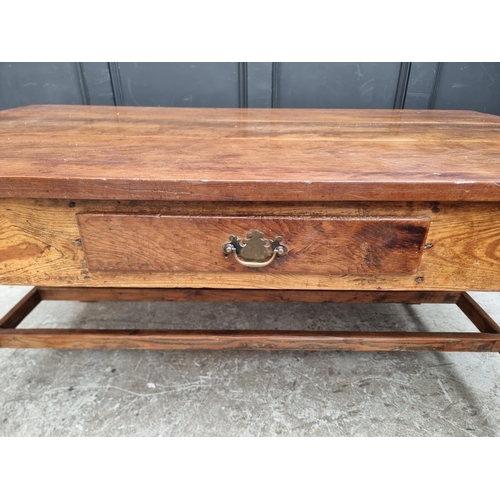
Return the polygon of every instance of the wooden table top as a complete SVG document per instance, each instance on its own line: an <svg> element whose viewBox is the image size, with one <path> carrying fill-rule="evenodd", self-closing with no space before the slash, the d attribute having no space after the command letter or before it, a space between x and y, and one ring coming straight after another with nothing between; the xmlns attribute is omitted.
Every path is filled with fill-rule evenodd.
<svg viewBox="0 0 500 500"><path fill-rule="evenodd" d="M0 112L0 197L143 200L240 201L500 201L500 117L468 111L408 110L351 110L164 108L71 106L54 105L17 108Z"/></svg>

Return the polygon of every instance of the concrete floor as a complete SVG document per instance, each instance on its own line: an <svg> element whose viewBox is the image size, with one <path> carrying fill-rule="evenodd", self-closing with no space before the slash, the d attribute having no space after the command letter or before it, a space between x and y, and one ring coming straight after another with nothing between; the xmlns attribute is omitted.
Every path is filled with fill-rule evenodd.
<svg viewBox="0 0 500 500"><path fill-rule="evenodd" d="M5 436L500 436L500 356L495 353L366 353L234 352L84 351L1 349L0 354L0 435ZM388 305L264 304L104 303L44 302L21 325L27 327L71 327L232 328L349 329L394 329L448 331L474 331L474 326L452 305ZM0 291L0 317L27 292L28 288L1 286ZM472 294L500 322L500 294Z"/></svg>

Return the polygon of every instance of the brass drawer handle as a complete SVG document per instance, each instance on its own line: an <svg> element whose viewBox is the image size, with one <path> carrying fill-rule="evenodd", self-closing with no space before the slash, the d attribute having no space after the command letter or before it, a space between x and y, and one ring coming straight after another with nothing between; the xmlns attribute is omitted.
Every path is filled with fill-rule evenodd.
<svg viewBox="0 0 500 500"><path fill-rule="evenodd" d="M282 237L277 235L273 240L267 240L263 238L264 234L258 230L253 230L247 233L247 237L242 244L240 238L234 235L229 236L230 242L223 244L223 251L225 255L230 255L232 252L237 262L244 266L252 268L260 268L269 265L276 257L285 255L288 251L287 247L281 243Z"/></svg>

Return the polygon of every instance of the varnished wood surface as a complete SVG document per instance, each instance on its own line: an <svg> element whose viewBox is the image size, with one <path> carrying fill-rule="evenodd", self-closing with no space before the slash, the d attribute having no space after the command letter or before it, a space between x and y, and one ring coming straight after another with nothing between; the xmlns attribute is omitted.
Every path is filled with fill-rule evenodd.
<svg viewBox="0 0 500 500"><path fill-rule="evenodd" d="M462 292L401 291L393 292L367 291L329 290L263 290L241 289L204 289L174 288L170 289L124 288L93 288L77 287L73 288L57 287L42 287L37 289L43 300L59 300L92 302L97 301L138 301L142 302L157 301L192 302L296 302L319 303L403 303L410 304L433 303L456 303Z"/></svg>
<svg viewBox="0 0 500 500"><path fill-rule="evenodd" d="M353 290L458 290L499 291L500 285L500 204L488 203L362 203L299 204L210 203L120 202L104 201L0 200L0 280L2 284L52 286L122 287L159 288L215 288ZM75 214L88 212L107 213L129 213L194 216L266 217L271 213L276 217L363 217L430 218L430 227L417 273L406 275L383 274L369 275L308 274L283 272L278 273L254 272L101 272L88 270Z"/></svg>
<svg viewBox="0 0 500 500"><path fill-rule="evenodd" d="M468 293L462 293L457 301L457 305L476 327L480 332L487 333L493 333L500 334L500 327Z"/></svg>
<svg viewBox="0 0 500 500"><path fill-rule="evenodd" d="M373 274L411 274L417 270L421 258L430 220L401 218L395 219L384 218L240 217L215 217L124 214L78 214L77 217L86 260L90 271L203 272L255 272L236 261L232 255L225 255L222 251L223 244L229 242L229 235L236 235L243 241L251 230L259 229L267 240L280 236L288 249L288 254L277 258L260 272L354 275Z"/></svg>
<svg viewBox="0 0 500 500"><path fill-rule="evenodd" d="M13 329L17 327L29 313L33 311L42 300L42 297L37 288L34 288L17 303L4 317L0 318L0 328L9 329Z"/></svg>
<svg viewBox="0 0 500 500"><path fill-rule="evenodd" d="M294 350L309 351L325 350L342 351L468 351L496 352L500 351L500 335L483 333L411 333L389 332L319 332L301 331L281 333L274 331L232 331L182 330L178 331L122 330L69 330L59 329L19 330L0 330L0 348L114 349L156 349L167 350L208 349Z"/></svg>
<svg viewBox="0 0 500 500"><path fill-rule="evenodd" d="M0 112L0 197L143 200L280 201L500 201L500 118L469 111L405 110L336 110L133 108L66 106L31 106Z"/></svg>
<svg viewBox="0 0 500 500"><path fill-rule="evenodd" d="M388 302L392 301L411 302L417 298L427 302L455 302L482 333L378 332L320 332L298 331L206 330L151 330L27 329L14 328L43 300L83 300L91 298L101 300L186 300L192 298L196 301L213 299L222 300L229 290L203 290L197 294L192 290L89 289L49 288L34 288L0 321L0 348L42 348L95 349L100 348L131 349L254 349L395 351L500 351L500 328L491 318L467 293L403 292L386 293L371 291L344 297L337 291L328 292L314 291L282 291L283 296L271 290L248 291L244 290L233 290L233 296L243 301L258 301L264 298L280 301L305 298L310 301L318 302L327 299L338 302Z"/></svg>

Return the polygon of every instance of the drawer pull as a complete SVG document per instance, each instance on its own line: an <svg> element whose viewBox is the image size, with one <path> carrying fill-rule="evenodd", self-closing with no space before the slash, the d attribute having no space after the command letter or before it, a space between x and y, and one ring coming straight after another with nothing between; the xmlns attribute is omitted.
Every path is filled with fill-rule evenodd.
<svg viewBox="0 0 500 500"><path fill-rule="evenodd" d="M288 251L287 247L281 243L282 237L277 235L273 240L267 240L263 238L264 234L258 230L253 230L247 233L247 237L242 244L240 238L234 235L229 236L230 242L223 244L223 251L225 255L233 254L237 262L244 266L254 268L260 268L269 265L276 257L285 255Z"/></svg>

